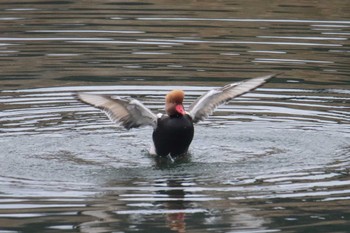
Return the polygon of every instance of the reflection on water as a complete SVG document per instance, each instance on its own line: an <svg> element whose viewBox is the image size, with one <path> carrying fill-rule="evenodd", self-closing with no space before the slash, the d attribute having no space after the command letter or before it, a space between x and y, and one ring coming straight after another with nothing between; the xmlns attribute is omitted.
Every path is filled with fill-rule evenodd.
<svg viewBox="0 0 350 233"><path fill-rule="evenodd" d="M349 137L350 102L349 79L349 5L347 1L319 1L315 4L307 1L291 1L284 3L277 1L198 1L91 1L87 4L81 1L21 1L1 3L0 28L2 33L0 37L0 146L0 232L211 232L347 232L350 226ZM189 157L172 163L150 157L147 153L151 140L151 128L144 128L127 131L113 124L99 111L75 100L71 94L77 91L134 97L140 100L154 112L163 112L163 97L172 88L183 88L186 93L186 106L211 88L247 78L284 72L266 85L223 106L209 119L197 125Z"/></svg>

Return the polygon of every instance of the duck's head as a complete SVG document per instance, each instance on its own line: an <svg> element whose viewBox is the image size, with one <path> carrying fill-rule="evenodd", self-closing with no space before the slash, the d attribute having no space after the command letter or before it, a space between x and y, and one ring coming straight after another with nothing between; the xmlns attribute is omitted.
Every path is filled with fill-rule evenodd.
<svg viewBox="0 0 350 233"><path fill-rule="evenodd" d="M165 108L166 112L169 116L178 115L185 115L186 113L183 106L184 92L181 90L173 90L166 95L166 104Z"/></svg>

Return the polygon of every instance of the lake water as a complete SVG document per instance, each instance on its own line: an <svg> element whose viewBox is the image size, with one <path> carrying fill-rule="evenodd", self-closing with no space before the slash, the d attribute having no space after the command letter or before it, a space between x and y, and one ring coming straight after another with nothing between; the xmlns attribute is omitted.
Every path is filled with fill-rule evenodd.
<svg viewBox="0 0 350 233"><path fill-rule="evenodd" d="M349 232L350 226L350 55L350 1L194 1L167 1L161 0L139 1L69 1L2 1L0 5L0 199L0 233L29 232L226 232L234 233L305 232ZM207 120L196 125L194 138L189 156L174 163L164 160L156 160L147 153L151 140L152 129L144 128L127 131L111 123L103 113L74 99L71 94L78 91L135 97L155 112L163 112L165 95L170 89L183 88L187 94L185 103L186 107L200 95L214 87L248 78L283 72L264 86L221 107Z"/></svg>

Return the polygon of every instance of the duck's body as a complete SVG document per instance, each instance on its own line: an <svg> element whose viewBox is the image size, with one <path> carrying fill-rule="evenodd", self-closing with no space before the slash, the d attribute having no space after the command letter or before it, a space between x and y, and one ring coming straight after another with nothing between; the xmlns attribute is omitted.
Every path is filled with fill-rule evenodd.
<svg viewBox="0 0 350 233"><path fill-rule="evenodd" d="M184 92L180 90L171 91L166 97L166 103L165 108L166 114L159 116L154 114L140 102L131 98L113 98L109 96L83 93L78 93L77 96L80 100L102 110L114 121L122 125L127 129L150 125L154 129L152 137L154 145L154 149L153 153L160 156L165 156L170 155L174 157L186 153L192 141L194 133L194 128L193 124L199 121L206 119L215 109L219 105L225 103L234 98L252 90L264 84L275 75L266 76L252 79L242 82L229 84L221 88L214 89L204 94L188 107L189 111L185 111L183 106Z"/></svg>
<svg viewBox="0 0 350 233"><path fill-rule="evenodd" d="M193 122L192 118L187 114L183 115L178 114L170 116L164 115L157 120L157 126L154 130L152 135L156 154L160 156L166 156L169 154L173 156L181 155L186 153L192 141L194 133L194 129Z"/></svg>

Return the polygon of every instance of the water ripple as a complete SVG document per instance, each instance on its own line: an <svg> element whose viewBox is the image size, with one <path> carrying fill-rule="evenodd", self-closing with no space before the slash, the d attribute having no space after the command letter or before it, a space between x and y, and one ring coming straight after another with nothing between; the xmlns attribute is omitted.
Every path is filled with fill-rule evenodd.
<svg viewBox="0 0 350 233"><path fill-rule="evenodd" d="M321 23L338 24L336 23L343 24L350 24L350 21L337 21L317 20L311 20L283 19L249 19L229 18L180 18L178 17L174 18L158 17L160 18L154 17L139 17L136 19L141 20L146 20L173 21L210 21L231 22L259 22L259 23L263 22L267 22L288 23ZM344 25L340 25L338 26L348 27L347 25L343 26Z"/></svg>
<svg viewBox="0 0 350 233"><path fill-rule="evenodd" d="M72 96L72 91L88 91L95 90L92 93L119 95L122 96L139 96L138 98L156 112L162 112L163 105L162 100L167 91L174 88L182 88L173 86L169 87L137 86L102 86L98 87L67 87L45 88L22 90L4 90L0 99L5 108L0 114L3 133L35 132L41 128L43 124L51 128L65 130L70 127L76 127L80 123L73 117L76 116L80 119L83 113L93 112L98 113L95 109L78 103ZM239 98L231 103L218 109L215 115L212 119L217 121L219 116L221 120L232 121L236 121L241 118L245 119L249 118L258 120L260 115L261 120L266 119L268 114L274 121L279 120L281 121L294 119L295 121L308 120L324 122L324 120L332 122L348 122L347 107L332 103L339 102L348 101L350 97L344 96L336 97L332 95L317 95L317 91L310 95L303 95L292 90L286 89L282 90L266 89L261 89L261 93L252 93L245 95L245 98ZM188 86L182 87L186 92L187 96L186 105L193 101L203 93L214 87L193 87ZM105 124L102 116L96 124ZM306 61L305 62L323 63L321 61ZM24 127L15 129L16 125L21 125ZM85 125L84 128L89 129L90 125ZM283 62L285 60L271 60ZM286 93L281 96L281 92ZM78 127L82 130L82 125ZM258 61L264 61L263 58Z"/></svg>
<svg viewBox="0 0 350 233"><path fill-rule="evenodd" d="M343 45L339 44L329 44L315 43L289 42L279 41L275 42L267 41L241 41L229 40L231 41L225 40L202 40L174 39L144 39L141 41L149 42L170 43L182 43L180 44L187 43L201 43L222 44L246 44L267 45L286 45L307 46L323 46L336 47L340 47ZM110 43L114 41L110 41L109 43Z"/></svg>
<svg viewBox="0 0 350 233"><path fill-rule="evenodd" d="M129 2L92 1L87 4L81 1L19 1L4 2L1 12L2 36L0 42L1 75L0 80L0 232L151 232L156 229L160 232L322 232L330 229L340 232L347 232L349 228L350 106L348 54L349 50L349 11L346 1L336 0L331 3L320 1L316 4L305 1L269 1L268 5L260 1L189 1L184 4L168 1ZM71 94L78 91L137 98L154 112L164 112L164 97L170 89L184 89L186 93L185 107L211 88L261 75L284 72L265 86L221 106L209 119L196 125L196 130L189 157L172 162L151 158L147 152L151 142L152 128L126 130L110 122L106 116L98 110L77 101Z"/></svg>

